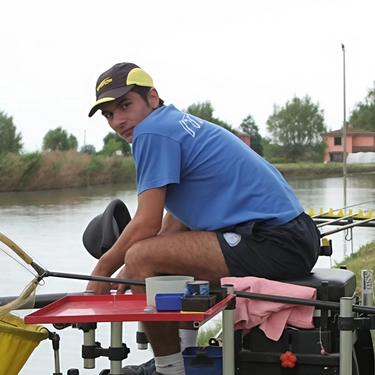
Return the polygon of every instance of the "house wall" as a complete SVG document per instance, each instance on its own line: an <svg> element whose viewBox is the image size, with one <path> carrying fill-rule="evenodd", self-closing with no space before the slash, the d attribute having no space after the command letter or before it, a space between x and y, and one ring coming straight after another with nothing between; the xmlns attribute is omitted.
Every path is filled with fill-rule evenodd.
<svg viewBox="0 0 375 375"><path fill-rule="evenodd" d="M355 136L353 140L353 146L373 146L375 145L373 136Z"/></svg>
<svg viewBox="0 0 375 375"><path fill-rule="evenodd" d="M341 145L335 145L334 142L334 138L336 137L330 136L325 136L324 135L323 140L328 146L325 153L324 157L324 161L327 162L331 162L330 153L343 153L344 148L344 144L343 137L341 137ZM352 137L348 136L346 138L347 145L346 146L347 153L351 153L352 151Z"/></svg>
<svg viewBox="0 0 375 375"><path fill-rule="evenodd" d="M353 151L353 147L375 146L375 140L373 135L353 136L347 133L346 140L346 148L347 154L351 154ZM332 153L343 153L344 145L344 141L342 136L341 138L342 140L341 145L334 145L334 136L325 136L321 139L328 145L324 158L324 162L328 162L331 160L330 155Z"/></svg>
<svg viewBox="0 0 375 375"><path fill-rule="evenodd" d="M347 153L352 153L353 143L353 138L355 137L348 135L347 136L347 142L346 147Z"/></svg>

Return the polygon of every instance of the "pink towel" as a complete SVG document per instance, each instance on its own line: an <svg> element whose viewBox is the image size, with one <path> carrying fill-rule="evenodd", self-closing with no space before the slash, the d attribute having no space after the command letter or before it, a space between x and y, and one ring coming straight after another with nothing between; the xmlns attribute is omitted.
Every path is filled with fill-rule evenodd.
<svg viewBox="0 0 375 375"><path fill-rule="evenodd" d="M312 320L314 311L314 306L295 305L283 303L279 303L239 297L236 300L236 307L234 315L235 325L235 329L249 329L259 325L267 337L276 341L280 338L284 329L287 324L300 328L313 328ZM250 292L277 296L281 296L308 299L316 299L316 289L308 287L279 282L257 277L226 277L221 279L221 285L228 284L233 285L236 291Z"/></svg>

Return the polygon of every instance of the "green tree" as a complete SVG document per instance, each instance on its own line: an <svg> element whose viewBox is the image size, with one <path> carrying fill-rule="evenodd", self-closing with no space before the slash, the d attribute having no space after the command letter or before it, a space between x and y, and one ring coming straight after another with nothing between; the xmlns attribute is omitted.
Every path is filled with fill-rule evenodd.
<svg viewBox="0 0 375 375"><path fill-rule="evenodd" d="M4 153L17 153L17 155L21 151L23 146L21 133L16 133L16 127L13 122L13 117L8 115L1 111L0 112L0 154Z"/></svg>
<svg viewBox="0 0 375 375"><path fill-rule="evenodd" d="M85 153L89 155L93 155L96 154L96 150L94 145L90 144L85 144L87 145L82 146L80 150L80 152L81 152Z"/></svg>
<svg viewBox="0 0 375 375"><path fill-rule="evenodd" d="M188 108L183 110L185 112L202 119L211 122L220 126L235 134L237 134L237 132L231 125L220 119L213 116L214 109L210 101L206 101L204 102L200 102L191 104Z"/></svg>
<svg viewBox="0 0 375 375"><path fill-rule="evenodd" d="M122 145L120 141L113 138L112 138L104 145L102 150L101 150L100 154L108 156L110 156L114 155L117 151L121 151L121 147Z"/></svg>
<svg viewBox="0 0 375 375"><path fill-rule="evenodd" d="M266 160L273 164L279 163L286 162L286 160L284 156L284 151L283 147L278 144L273 143L271 139L268 137L262 138L263 155Z"/></svg>
<svg viewBox="0 0 375 375"><path fill-rule="evenodd" d="M71 149L77 149L78 145L78 141L76 137L72 134L68 135L67 131L62 129L61 127L57 127L56 129L50 130L47 132L43 139L42 149L45 151L50 150L54 150L67 151Z"/></svg>
<svg viewBox="0 0 375 375"><path fill-rule="evenodd" d="M363 103L361 102L357 103L354 110L352 112L350 117L349 122L352 127L358 128L366 130L375 131L375 80L373 83L373 88L368 89L368 93Z"/></svg>
<svg viewBox="0 0 375 375"><path fill-rule="evenodd" d="M248 115L242 122L240 125L241 130L245 133L250 135L250 147L261 156L263 156L263 152L262 139L261 135L259 133L259 129L251 115Z"/></svg>
<svg viewBox="0 0 375 375"><path fill-rule="evenodd" d="M307 94L303 99L294 96L292 100L287 102L284 108L280 108L275 103L273 114L267 119L267 129L271 136L271 140L275 143L281 145L283 148L285 158L293 162L304 160L309 160L319 158L323 161L324 149L321 138L321 133L326 132L326 127L324 123L324 111L320 109L319 104L314 104Z"/></svg>
<svg viewBox="0 0 375 375"><path fill-rule="evenodd" d="M204 120L212 122L213 118L214 119L213 115L214 109L210 101L205 101L207 102L200 102L191 104L188 108L183 110L183 111L192 115L200 118Z"/></svg>
<svg viewBox="0 0 375 375"><path fill-rule="evenodd" d="M118 148L113 152L120 150L122 151L123 155L130 155L131 153L131 148L128 142L117 134L117 133L113 132L109 132L103 139L104 145L102 151L102 152L105 150L106 146L109 142L111 142L111 146L104 152L106 152L114 146L114 144L112 140L119 144Z"/></svg>

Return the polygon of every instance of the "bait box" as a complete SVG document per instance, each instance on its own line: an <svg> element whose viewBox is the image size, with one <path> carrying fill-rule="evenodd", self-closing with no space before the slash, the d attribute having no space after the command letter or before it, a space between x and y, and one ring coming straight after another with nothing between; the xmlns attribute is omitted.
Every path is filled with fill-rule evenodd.
<svg viewBox="0 0 375 375"><path fill-rule="evenodd" d="M155 300L156 310L159 311L179 311L182 309L182 305L181 298L182 298L184 294L182 293L160 293L155 295Z"/></svg>
<svg viewBox="0 0 375 375"><path fill-rule="evenodd" d="M182 311L187 311L202 312L207 310L213 306L215 304L216 300L216 295L194 295L192 296L188 296L182 297L181 301L182 303Z"/></svg>

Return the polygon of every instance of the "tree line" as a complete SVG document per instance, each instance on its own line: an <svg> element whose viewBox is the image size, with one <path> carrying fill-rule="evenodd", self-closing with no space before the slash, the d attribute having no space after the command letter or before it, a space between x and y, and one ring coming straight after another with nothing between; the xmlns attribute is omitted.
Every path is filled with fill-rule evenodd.
<svg viewBox="0 0 375 375"><path fill-rule="evenodd" d="M278 162L314 161L319 162L323 161L326 145L321 138L321 134L327 131L324 116L324 110L320 108L320 104L313 102L310 96L306 95L302 98L295 96L282 106L274 104L272 113L268 118L266 124L268 135L263 138L259 132L259 128L251 114L247 115L239 125L235 126L214 116L214 108L210 101L195 103L184 109L185 112L221 126L235 134L245 133L250 135L251 147L254 151L270 160ZM363 102L358 102L352 111L346 125L365 130L375 131L375 80L373 87L369 89ZM12 116L0 111L0 154L13 153L23 153L22 133L18 132ZM78 150L78 140L73 134L69 134L61 127L47 131L43 139L41 151L51 151L55 150L66 151L72 149ZM109 132L103 139L103 148L98 152L92 144L83 145L79 151L90 154L112 155L118 151L125 155L131 155L130 145L123 139L113 132Z"/></svg>

